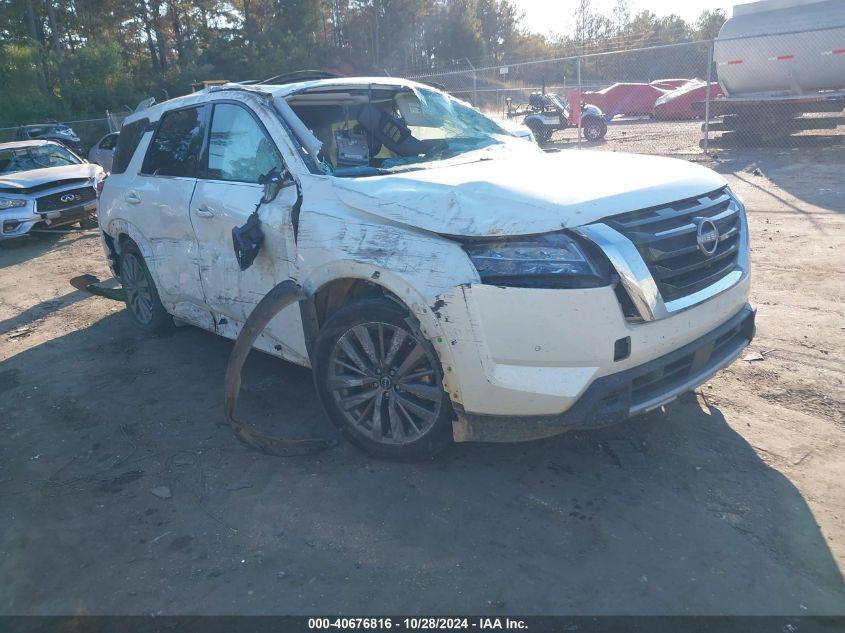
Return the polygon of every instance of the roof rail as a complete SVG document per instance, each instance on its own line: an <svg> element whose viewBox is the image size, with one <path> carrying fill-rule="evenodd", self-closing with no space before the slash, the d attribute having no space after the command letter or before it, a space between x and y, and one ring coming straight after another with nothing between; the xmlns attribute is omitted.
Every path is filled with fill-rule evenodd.
<svg viewBox="0 0 845 633"><path fill-rule="evenodd" d="M339 75L328 72L316 70L300 70L271 77L262 81L256 82L257 84L272 85L282 85L292 83L325 79L330 79L339 78Z"/></svg>
<svg viewBox="0 0 845 633"><path fill-rule="evenodd" d="M139 112L147 109L151 107L156 103L155 97L149 97L140 101L133 112Z"/></svg>

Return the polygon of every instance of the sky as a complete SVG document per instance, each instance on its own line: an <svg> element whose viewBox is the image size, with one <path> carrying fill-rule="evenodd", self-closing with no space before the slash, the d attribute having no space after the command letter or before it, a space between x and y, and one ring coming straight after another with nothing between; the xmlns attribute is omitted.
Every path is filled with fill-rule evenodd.
<svg viewBox="0 0 845 633"><path fill-rule="evenodd" d="M549 32L568 33L572 31L575 23L574 16L578 0L510 0L516 7L525 13L523 24L529 30L545 34ZM649 10L659 16L675 13L687 21L694 22L703 10L722 8L730 18L733 5L751 1L743 0L629 0L629 6L632 15L644 10ZM616 2L615 0L591 0L592 11L610 14Z"/></svg>

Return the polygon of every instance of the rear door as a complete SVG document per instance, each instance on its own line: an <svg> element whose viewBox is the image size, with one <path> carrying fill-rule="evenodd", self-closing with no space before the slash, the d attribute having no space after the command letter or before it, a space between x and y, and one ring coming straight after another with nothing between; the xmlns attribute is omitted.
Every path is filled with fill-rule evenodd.
<svg viewBox="0 0 845 633"><path fill-rule="evenodd" d="M247 104L239 101L217 101L211 105L208 146L204 174L199 178L191 203L191 217L199 249L200 273L206 304L218 317L218 324L222 321L221 317L242 323L265 294L277 284L290 278L292 256L295 248L291 218L292 209L297 200L296 186L283 188L274 201L261 206L259 213L265 241L252 266L245 271L240 270L233 248L232 229L245 223L263 195L262 176L274 169L285 169L281 154L257 115ZM301 354L304 346L301 318L298 307L294 305L282 312L268 327L268 332L290 352ZM218 331L225 333L229 329L218 325Z"/></svg>
<svg viewBox="0 0 845 633"><path fill-rule="evenodd" d="M195 106L165 112L161 117L148 147L139 173L122 188L122 204L126 210L125 214L145 238L152 249L152 259L147 263L154 277L163 302L173 310L181 313L178 304L184 302L201 306L204 302L199 276L196 240L189 217L190 202L196 186L205 129L205 106Z"/></svg>

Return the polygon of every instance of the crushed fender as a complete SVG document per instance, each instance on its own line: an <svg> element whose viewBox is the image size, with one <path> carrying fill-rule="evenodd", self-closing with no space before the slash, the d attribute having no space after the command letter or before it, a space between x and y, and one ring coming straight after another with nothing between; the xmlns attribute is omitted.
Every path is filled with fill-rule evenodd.
<svg viewBox="0 0 845 633"><path fill-rule="evenodd" d="M249 446L271 455L282 456L313 454L337 445L335 441L317 438L307 439L292 439L273 437L259 431L252 426L235 418L235 412L241 385L241 374L244 363L255 342L270 321L283 309L307 297L301 287L289 280L277 285L258 303L249 316L236 341L229 360L224 383L224 409L227 422L239 440Z"/></svg>
<svg viewBox="0 0 845 633"><path fill-rule="evenodd" d="M117 301L125 301L125 293L118 280L113 278L105 281L101 281L95 276L91 274L83 274L70 279L70 284L76 289L109 299Z"/></svg>

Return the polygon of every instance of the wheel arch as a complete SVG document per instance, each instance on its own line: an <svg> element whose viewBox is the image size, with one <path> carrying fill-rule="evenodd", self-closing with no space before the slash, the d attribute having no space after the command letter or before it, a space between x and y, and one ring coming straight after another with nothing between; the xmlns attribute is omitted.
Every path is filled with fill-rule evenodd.
<svg viewBox="0 0 845 633"><path fill-rule="evenodd" d="M314 337L328 317L350 301L371 296L381 296L391 299L416 317L423 328L423 333L430 337L438 326L427 300L406 280L392 271L384 270L371 264L345 261L347 262L336 262L331 266L314 272L301 284L308 297L304 304L308 305L316 321L306 324L306 336L310 328L317 327L312 333Z"/></svg>
<svg viewBox="0 0 845 633"><path fill-rule="evenodd" d="M109 223L108 230L103 232L112 239L115 246L118 257L121 253L123 245L127 239L134 243L141 253L144 258L149 264L153 258L153 251L150 242L138 228L130 222L120 219L116 219Z"/></svg>
<svg viewBox="0 0 845 633"><path fill-rule="evenodd" d="M336 311L353 300L374 296L382 296L396 302L417 320L421 332L434 347L443 367L453 365L452 352L445 340L445 335L435 311L437 298L427 299L407 280L395 272L378 267L373 264L351 261L340 261L314 271L301 284L308 298L301 303L303 329L309 354L322 324ZM454 385L447 384L446 388L451 393L456 390Z"/></svg>

